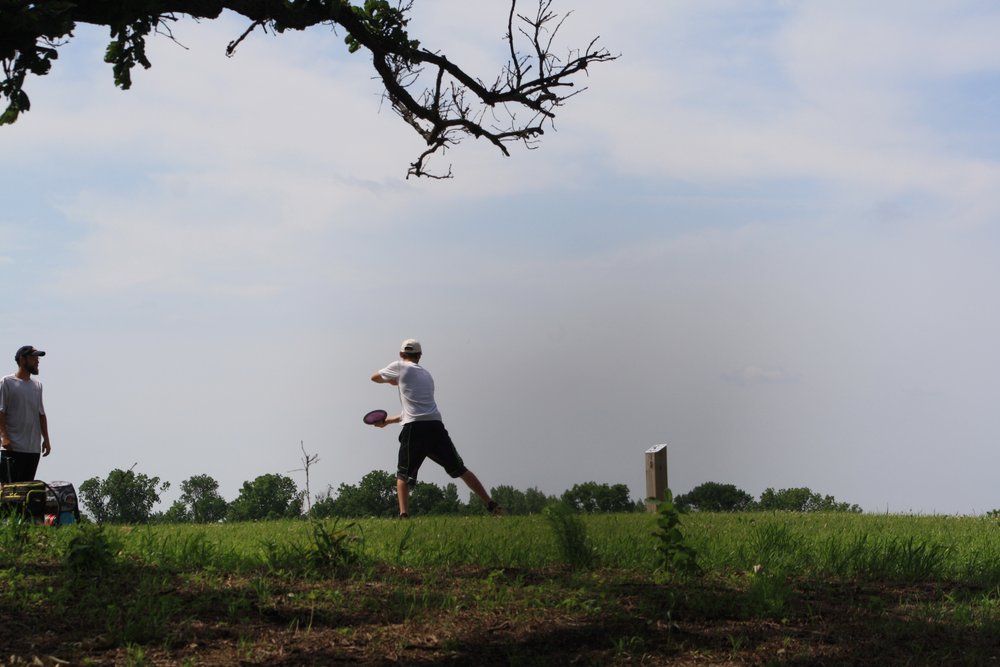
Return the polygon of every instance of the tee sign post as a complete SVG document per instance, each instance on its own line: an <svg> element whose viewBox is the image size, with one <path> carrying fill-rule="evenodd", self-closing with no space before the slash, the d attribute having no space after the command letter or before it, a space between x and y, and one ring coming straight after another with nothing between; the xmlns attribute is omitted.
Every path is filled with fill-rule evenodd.
<svg viewBox="0 0 1000 667"><path fill-rule="evenodd" d="M656 512L658 503L666 499L667 479L667 444L658 444L646 450L645 454L646 474L646 507L648 512Z"/></svg>

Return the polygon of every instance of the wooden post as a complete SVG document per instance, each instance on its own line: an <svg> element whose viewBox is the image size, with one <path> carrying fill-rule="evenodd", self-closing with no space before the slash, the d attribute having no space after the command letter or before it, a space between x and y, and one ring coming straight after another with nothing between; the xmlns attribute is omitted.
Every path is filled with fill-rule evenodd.
<svg viewBox="0 0 1000 667"><path fill-rule="evenodd" d="M666 499L667 479L667 444L658 444L645 451L646 469L646 507L648 512L656 512L658 503Z"/></svg>

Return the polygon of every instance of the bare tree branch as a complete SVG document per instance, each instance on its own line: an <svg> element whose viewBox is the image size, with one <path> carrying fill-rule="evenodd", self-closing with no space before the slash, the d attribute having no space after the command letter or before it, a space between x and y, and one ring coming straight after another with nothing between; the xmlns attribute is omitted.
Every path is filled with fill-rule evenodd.
<svg viewBox="0 0 1000 667"><path fill-rule="evenodd" d="M296 472L303 471L305 474L305 488L306 510L307 515L311 509L310 473L310 466L319 461L319 454L308 454L304 447L304 442L300 440L300 445L303 455L302 461L303 463L303 468L295 469L288 472Z"/></svg>
<svg viewBox="0 0 1000 667"><path fill-rule="evenodd" d="M5 77L0 83L0 98L8 101L0 125L12 123L31 107L24 85L27 75L46 75L79 22L110 27L112 39L104 59L112 65L116 84L125 90L131 86L131 72L135 66L151 67L145 53L145 39L150 33L174 37L168 24L181 16L212 20L228 9L251 21L246 30L225 47L228 56L259 27L274 34L321 25L343 28L349 51L368 50L392 109L419 134L427 146L410 166L407 175L451 178L451 168L442 174L428 170L428 161L469 137L485 139L509 156L508 144L518 142L532 149L555 117L556 109L585 88L576 88L575 80L593 64L612 61L618 58L592 40L584 50L567 49L565 63L555 52L556 39L570 12L561 16L552 10L553 0L539 0L533 17L517 12L518 0L510 0L506 38L510 59L488 85L443 54L423 47L406 32L413 0L366 0L362 7L345 0L151 0L129 3L118 0L94 0L78 3L61 0L0 0L0 59Z"/></svg>
<svg viewBox="0 0 1000 667"><path fill-rule="evenodd" d="M226 53L227 57L232 57L235 53L236 49L242 41L248 37L252 31L253 31L259 26L265 25L260 21L254 21L239 38L230 42L226 49Z"/></svg>

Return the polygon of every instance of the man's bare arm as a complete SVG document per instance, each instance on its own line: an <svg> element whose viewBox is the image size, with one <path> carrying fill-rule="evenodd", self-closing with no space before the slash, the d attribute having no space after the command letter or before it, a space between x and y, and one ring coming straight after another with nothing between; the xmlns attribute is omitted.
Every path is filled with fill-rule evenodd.
<svg viewBox="0 0 1000 667"><path fill-rule="evenodd" d="M40 423L40 428L42 435L42 456L49 456L51 449L49 438L47 421L47 417L44 413L39 415Z"/></svg>

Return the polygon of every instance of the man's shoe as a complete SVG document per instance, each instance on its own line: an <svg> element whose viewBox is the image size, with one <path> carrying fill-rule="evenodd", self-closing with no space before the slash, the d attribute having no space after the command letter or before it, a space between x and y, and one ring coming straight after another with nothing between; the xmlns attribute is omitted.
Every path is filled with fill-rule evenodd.
<svg viewBox="0 0 1000 667"><path fill-rule="evenodd" d="M400 513L399 515L399 519L408 519L409 517L408 513Z"/></svg>
<svg viewBox="0 0 1000 667"><path fill-rule="evenodd" d="M502 516L504 513L503 509L496 501L490 500L487 506L487 509L490 515L495 516Z"/></svg>

